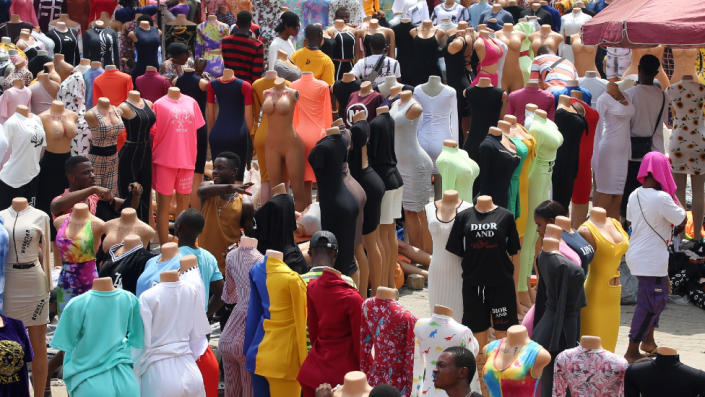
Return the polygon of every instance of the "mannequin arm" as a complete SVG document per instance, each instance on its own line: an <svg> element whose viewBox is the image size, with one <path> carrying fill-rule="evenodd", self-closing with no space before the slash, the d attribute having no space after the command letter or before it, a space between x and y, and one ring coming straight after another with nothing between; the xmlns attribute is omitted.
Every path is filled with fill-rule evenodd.
<svg viewBox="0 0 705 397"><path fill-rule="evenodd" d="M253 120L252 105L246 105L245 108L245 121L249 132L250 130L251 132L253 124Z"/></svg>

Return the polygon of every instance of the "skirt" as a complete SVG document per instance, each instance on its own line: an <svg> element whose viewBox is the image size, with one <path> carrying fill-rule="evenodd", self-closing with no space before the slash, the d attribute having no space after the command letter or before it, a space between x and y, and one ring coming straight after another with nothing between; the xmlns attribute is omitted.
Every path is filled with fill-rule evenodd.
<svg viewBox="0 0 705 397"><path fill-rule="evenodd" d="M5 264L5 281L4 302L3 315L22 321L26 327L49 324L49 301L50 293L46 287L46 277L38 260L36 260L33 267L26 269L18 269L14 266L24 266L22 265Z"/></svg>

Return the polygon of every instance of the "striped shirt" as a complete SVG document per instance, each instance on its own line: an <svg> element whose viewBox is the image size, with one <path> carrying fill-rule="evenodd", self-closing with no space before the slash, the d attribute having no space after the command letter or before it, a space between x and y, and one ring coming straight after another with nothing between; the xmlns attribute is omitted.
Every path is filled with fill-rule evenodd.
<svg viewBox="0 0 705 397"><path fill-rule="evenodd" d="M546 91L551 92L558 91L566 87L569 80L578 80L578 75L577 71L571 62L566 59L554 67L551 72L548 72L549 67L561 58L556 55L552 54L546 54L535 57L531 65L531 72L530 79L536 81L543 82L543 87Z"/></svg>
<svg viewBox="0 0 705 397"><path fill-rule="evenodd" d="M262 43L246 34L235 33L224 38L222 42L222 54L225 67L233 70L236 77L251 83L262 76L263 72L263 56L264 52Z"/></svg>

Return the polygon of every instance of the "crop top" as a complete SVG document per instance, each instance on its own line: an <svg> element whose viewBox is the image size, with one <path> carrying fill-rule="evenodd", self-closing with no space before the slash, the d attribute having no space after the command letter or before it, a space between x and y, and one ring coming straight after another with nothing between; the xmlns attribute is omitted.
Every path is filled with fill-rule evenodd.
<svg viewBox="0 0 705 397"><path fill-rule="evenodd" d="M50 235L50 220L48 215L42 211L30 206L17 213L12 207L0 211L0 215L4 220L4 226L9 235L9 247L6 260L6 264L18 264L37 263L38 259L41 237L46 243ZM47 286L51 291L51 275L50 250L48 244L42 247L43 257L44 271L47 276Z"/></svg>

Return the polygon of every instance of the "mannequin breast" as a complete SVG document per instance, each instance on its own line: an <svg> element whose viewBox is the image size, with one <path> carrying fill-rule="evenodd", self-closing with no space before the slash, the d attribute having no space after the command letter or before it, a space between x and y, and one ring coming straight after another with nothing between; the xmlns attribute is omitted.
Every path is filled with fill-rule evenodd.
<svg viewBox="0 0 705 397"><path fill-rule="evenodd" d="M74 120L69 119L65 113L64 116L59 120L53 120L50 115L41 116L42 121L46 135L47 141L47 145L46 150L52 153L68 153L71 148L71 141L77 134L77 126Z"/></svg>
<svg viewBox="0 0 705 397"><path fill-rule="evenodd" d="M687 75L698 76L695 67L697 57L699 53L699 49L676 49L672 49L674 61L674 70L670 80L670 84L674 84L680 81L683 75Z"/></svg>

